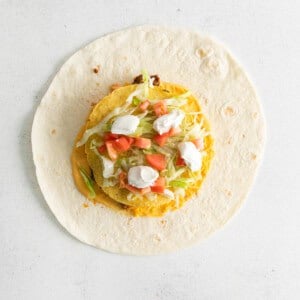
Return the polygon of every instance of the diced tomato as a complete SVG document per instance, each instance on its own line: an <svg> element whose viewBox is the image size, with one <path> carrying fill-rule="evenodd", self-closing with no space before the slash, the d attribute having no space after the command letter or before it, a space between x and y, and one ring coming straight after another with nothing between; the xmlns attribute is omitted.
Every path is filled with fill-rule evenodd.
<svg viewBox="0 0 300 300"><path fill-rule="evenodd" d="M124 187L131 192L136 193L140 193L140 189L139 189L128 184L127 183Z"/></svg>
<svg viewBox="0 0 300 300"><path fill-rule="evenodd" d="M130 141L130 140L126 138L128 137L121 136L121 137L116 139L113 141L112 142L113 146L117 152L123 152L127 151L130 147L131 146Z"/></svg>
<svg viewBox="0 0 300 300"><path fill-rule="evenodd" d="M144 138L139 137L135 138L134 146L135 146L142 149L147 149L151 147L151 140L147 138Z"/></svg>
<svg viewBox="0 0 300 300"><path fill-rule="evenodd" d="M131 192L135 193L139 193L143 195L147 193L151 192L151 188L150 187L142 188L137 188L128 184L127 183L124 187Z"/></svg>
<svg viewBox="0 0 300 300"><path fill-rule="evenodd" d="M135 139L133 137L125 136L124 136L127 140L130 145L132 145L134 143Z"/></svg>
<svg viewBox="0 0 300 300"><path fill-rule="evenodd" d="M165 101L162 100L154 104L153 109L154 107L154 111L156 115L157 116L161 116L165 114L167 114L168 110L167 112L167 106L165 102Z"/></svg>
<svg viewBox="0 0 300 300"><path fill-rule="evenodd" d="M169 132L169 136L173 136L180 133L181 131L182 130L178 127L176 128L171 128Z"/></svg>
<svg viewBox="0 0 300 300"><path fill-rule="evenodd" d="M160 135L159 134L155 136L154 135L153 140L160 146L164 146L164 145L166 142L169 136L168 134L164 134Z"/></svg>
<svg viewBox="0 0 300 300"><path fill-rule="evenodd" d="M184 159L179 156L181 155L178 155L176 162L176 166L186 166Z"/></svg>
<svg viewBox="0 0 300 300"><path fill-rule="evenodd" d="M155 169L160 171L165 169L167 164L166 158L165 155L161 154L146 154L146 161Z"/></svg>
<svg viewBox="0 0 300 300"><path fill-rule="evenodd" d="M110 132L106 132L108 133L105 133L104 137L104 141L109 141L117 139L119 136L118 134L114 134Z"/></svg>
<svg viewBox="0 0 300 300"><path fill-rule="evenodd" d="M120 187L121 188L125 188L131 192L135 193L139 193L143 195L147 193L151 192L151 188L150 187L142 188L137 188L127 183L127 175L126 173L122 171L119 175Z"/></svg>
<svg viewBox="0 0 300 300"><path fill-rule="evenodd" d="M106 141L105 143L108 154L111 159L111 160L115 161L117 159L118 155L116 150L115 149L113 144L115 143L112 141Z"/></svg>
<svg viewBox="0 0 300 300"><path fill-rule="evenodd" d="M165 178L161 177L159 177L151 187L151 191L157 193L163 193L165 188Z"/></svg>
<svg viewBox="0 0 300 300"><path fill-rule="evenodd" d="M199 138L199 139L192 140L192 141L196 147L197 149L202 150L204 145L203 144L203 140Z"/></svg>
<svg viewBox="0 0 300 300"><path fill-rule="evenodd" d="M101 145L103 146L97 147L97 149L100 154L104 154L106 150L106 145L105 144Z"/></svg>
<svg viewBox="0 0 300 300"><path fill-rule="evenodd" d="M147 100L143 102L139 105L140 110L142 111L146 111L150 104L150 102L151 101Z"/></svg>
<svg viewBox="0 0 300 300"><path fill-rule="evenodd" d="M153 140L160 146L164 146L164 145L169 137L173 136L181 132L180 128L171 128L169 131L161 135L159 135L159 134L153 137Z"/></svg>

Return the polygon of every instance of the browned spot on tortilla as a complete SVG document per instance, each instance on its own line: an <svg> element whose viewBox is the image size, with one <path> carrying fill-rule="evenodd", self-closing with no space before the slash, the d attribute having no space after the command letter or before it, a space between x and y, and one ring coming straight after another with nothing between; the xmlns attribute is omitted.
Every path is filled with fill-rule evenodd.
<svg viewBox="0 0 300 300"><path fill-rule="evenodd" d="M153 237L154 240L160 242L161 240L160 235L159 237L156 233Z"/></svg>
<svg viewBox="0 0 300 300"><path fill-rule="evenodd" d="M231 137L229 137L226 142L228 145L232 144L233 138Z"/></svg>
<svg viewBox="0 0 300 300"><path fill-rule="evenodd" d="M131 216L129 219L128 217L127 224L128 225L130 225L132 221L133 218Z"/></svg>
<svg viewBox="0 0 300 300"><path fill-rule="evenodd" d="M167 221L163 219L164 220L162 220L159 222L163 225L167 223Z"/></svg>
<svg viewBox="0 0 300 300"><path fill-rule="evenodd" d="M224 110L225 115L228 116L233 116L235 113L234 109L230 106L227 106Z"/></svg>
<svg viewBox="0 0 300 300"><path fill-rule="evenodd" d="M252 114L252 118L255 119L257 118L258 114L259 113L255 112L253 113Z"/></svg>
<svg viewBox="0 0 300 300"><path fill-rule="evenodd" d="M52 135L56 134L56 129L52 129L51 134Z"/></svg>
<svg viewBox="0 0 300 300"><path fill-rule="evenodd" d="M206 98L205 97L203 101L206 106L208 103L208 99Z"/></svg>
<svg viewBox="0 0 300 300"><path fill-rule="evenodd" d="M203 58L207 55L206 50L205 52L203 48L199 48L197 52L200 58Z"/></svg>
<svg viewBox="0 0 300 300"><path fill-rule="evenodd" d="M247 136L244 134L242 134L242 138L245 138Z"/></svg>
<svg viewBox="0 0 300 300"><path fill-rule="evenodd" d="M226 189L224 191L227 197L231 197L232 196L232 192L230 190Z"/></svg>
<svg viewBox="0 0 300 300"><path fill-rule="evenodd" d="M96 105L98 103L94 102L91 102L90 106L91 104L91 108L92 107Z"/></svg>
<svg viewBox="0 0 300 300"><path fill-rule="evenodd" d="M93 68L93 71L96 75L99 71L99 66Z"/></svg>
<svg viewBox="0 0 300 300"><path fill-rule="evenodd" d="M88 203L83 203L83 207L85 208L89 207Z"/></svg>
<svg viewBox="0 0 300 300"><path fill-rule="evenodd" d="M255 153L251 153L251 156L250 156L252 160L256 160L257 156Z"/></svg>

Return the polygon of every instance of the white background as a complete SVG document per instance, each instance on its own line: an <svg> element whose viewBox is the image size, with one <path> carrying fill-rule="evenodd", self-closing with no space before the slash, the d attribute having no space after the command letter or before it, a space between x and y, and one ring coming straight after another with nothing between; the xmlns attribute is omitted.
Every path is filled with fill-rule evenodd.
<svg viewBox="0 0 300 300"><path fill-rule="evenodd" d="M2 1L0 3L0 133L1 137L0 154L0 299L176 299L300 299L300 293L300 138L300 89L300 1L195 1L98 1L63 1L59 0L43 1ZM30 133L34 112L53 77L64 61L79 48L98 37L115 30L146 23L173 25L206 31L225 43L244 65L257 87L263 103L268 127L268 139L263 163L254 187L246 203L236 217L222 230L203 243L170 255L151 257L136 257L113 255L82 244L69 235L57 222L44 201L35 178L31 152Z"/></svg>

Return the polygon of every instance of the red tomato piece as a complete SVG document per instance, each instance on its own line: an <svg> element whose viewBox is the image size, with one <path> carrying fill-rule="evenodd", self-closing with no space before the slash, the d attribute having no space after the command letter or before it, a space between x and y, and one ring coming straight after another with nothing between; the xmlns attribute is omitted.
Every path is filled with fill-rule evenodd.
<svg viewBox="0 0 300 300"><path fill-rule="evenodd" d="M157 193L163 193L165 188L165 178L161 177L159 177L151 187L151 191Z"/></svg>
<svg viewBox="0 0 300 300"><path fill-rule="evenodd" d="M126 184L125 187L126 189L133 193L140 193L140 189L139 189L128 184Z"/></svg>
<svg viewBox="0 0 300 300"><path fill-rule="evenodd" d="M139 193L143 195L147 193L151 192L151 188L150 187L144 188L137 188L128 184L127 185L126 183L125 188L128 190L133 193Z"/></svg>
<svg viewBox="0 0 300 300"><path fill-rule="evenodd" d="M120 136L122 137L115 139L113 142L112 140L113 146L114 147L116 151L120 152L124 152L128 150L130 147L131 146L130 141L130 140L126 138L128 137Z"/></svg>
<svg viewBox="0 0 300 300"><path fill-rule="evenodd" d="M119 176L120 186L120 188L124 188L128 190L133 193L139 193L143 195L147 193L151 192L151 188L150 187L142 188L137 188L128 184L127 181L127 174L125 172L121 172Z"/></svg>
<svg viewBox="0 0 300 300"><path fill-rule="evenodd" d="M142 111L146 111L150 104L150 102L151 101L147 100L143 102L139 105L140 110Z"/></svg>
<svg viewBox="0 0 300 300"><path fill-rule="evenodd" d="M115 149L113 144L115 143L112 141L106 141L105 143L108 154L111 160L115 161L117 159L118 155L116 150Z"/></svg>
<svg viewBox="0 0 300 300"><path fill-rule="evenodd" d="M181 131L182 130L178 127L176 128L171 128L169 132L169 136L173 136L180 133Z"/></svg>
<svg viewBox="0 0 300 300"><path fill-rule="evenodd" d="M119 136L118 134L114 134L110 132L108 132L104 134L104 141L109 141L117 139Z"/></svg>
<svg viewBox="0 0 300 300"><path fill-rule="evenodd" d="M135 139L133 137L125 136L124 136L127 140L130 145L132 145L134 143Z"/></svg>
<svg viewBox="0 0 300 300"><path fill-rule="evenodd" d="M184 159L179 156L178 155L176 162L176 166L186 166Z"/></svg>
<svg viewBox="0 0 300 300"><path fill-rule="evenodd" d="M161 154L146 154L146 160L150 165L151 166L157 170L159 170L160 171L165 169L167 164L166 158L165 155Z"/></svg>
<svg viewBox="0 0 300 300"><path fill-rule="evenodd" d="M142 149L147 149L151 147L151 140L147 138L144 138L139 137L135 138L134 146L135 146Z"/></svg>
<svg viewBox="0 0 300 300"><path fill-rule="evenodd" d="M165 114L167 114L168 110L167 112L167 106L165 102L165 101L162 100L154 104L153 109L154 107L154 111L156 115L157 116L161 116Z"/></svg>
<svg viewBox="0 0 300 300"><path fill-rule="evenodd" d="M181 132L180 128L171 128L169 131L161 135L159 135L159 134L153 137L153 140L160 146L164 146L164 145L169 137L173 136Z"/></svg>
<svg viewBox="0 0 300 300"><path fill-rule="evenodd" d="M164 146L164 145L166 142L169 136L166 134L159 135L159 134L155 136L154 135L153 140L160 146Z"/></svg>
<svg viewBox="0 0 300 300"><path fill-rule="evenodd" d="M97 147L97 149L100 154L104 154L106 150L106 145L105 144L101 145L103 146Z"/></svg>

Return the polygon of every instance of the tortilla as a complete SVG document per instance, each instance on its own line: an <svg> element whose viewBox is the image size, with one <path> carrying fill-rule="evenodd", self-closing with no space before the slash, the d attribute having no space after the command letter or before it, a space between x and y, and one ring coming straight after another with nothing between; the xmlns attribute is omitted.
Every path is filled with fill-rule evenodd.
<svg viewBox="0 0 300 300"><path fill-rule="evenodd" d="M38 182L49 206L59 221L70 233L83 242L108 251L136 255L148 255L169 252L189 245L204 239L227 222L240 207L252 184L263 150L265 135L264 120L258 97L246 74L225 48L206 36L190 31L151 26L143 26L129 29L108 35L93 42L77 52L64 64L54 79L37 110L33 123L32 134L33 155ZM211 168L201 188L201 192L183 207L160 218L130 217L101 204L91 206L75 187L72 175L70 157L75 137L85 120L93 103L107 95L112 84L120 82L130 82L143 68L148 70L150 74L159 74L164 80L186 86L200 101L204 113L210 121L212 134L215 141L214 148L215 154Z"/></svg>

